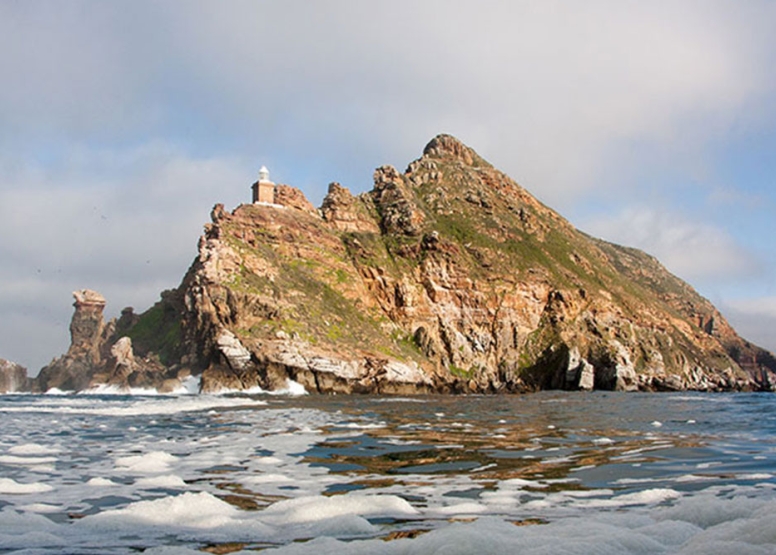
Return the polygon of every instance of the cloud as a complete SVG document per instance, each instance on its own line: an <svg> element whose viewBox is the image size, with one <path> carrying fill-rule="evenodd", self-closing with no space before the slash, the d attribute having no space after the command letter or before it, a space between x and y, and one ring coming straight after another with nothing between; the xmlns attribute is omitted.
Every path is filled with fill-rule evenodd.
<svg viewBox="0 0 776 555"><path fill-rule="evenodd" d="M352 2L329 2L305 11L252 4L233 11L220 10L211 4L201 4L176 26L176 36L196 37L184 55L190 65L209 75L204 82L224 85L217 94L243 118L262 121L282 145L304 126L308 140L321 141L328 135L336 136L338 147L356 141L379 145L387 156L405 160L417 153L419 144L440 130L455 133L551 202L567 202L568 192L579 193L601 185L599 177L606 167L618 164L612 153L622 154L621 143L658 145L666 164L693 164L709 142L719 138L740 118L745 106L770 86L767 56L774 44L759 41L769 30L756 20L765 14L740 9L729 3L661 5L627 2L485 4L462 2L427 2L411 6L378 4L372 9L355 8ZM286 116L270 115L265 108L276 107Z"/></svg>
<svg viewBox="0 0 776 555"><path fill-rule="evenodd" d="M773 88L771 64L775 44L768 23L776 17L773 3L689 2L666 4L608 1L578 3L552 2L456 2L436 0L421 3L295 2L230 2L229 10L210 2L49 4L49 10L36 10L19 3L4 4L0 35L6 37L0 67L21 75L0 93L4 118L19 126L82 133L84 128L100 136L169 132L170 124L211 137L216 149L220 140L261 151L297 152L301 159L367 189L372 168L386 160L402 164L416 156L427 139L439 132L455 133L552 204L569 202L569 193L579 194L605 184L600 175L616 164L638 164L641 155L624 156L622 144L654 146L665 164L701 164L705 146L748 118L748 125L763 118L746 111ZM184 132L179 141L192 141Z"/></svg>
<svg viewBox="0 0 776 555"><path fill-rule="evenodd" d="M4 85L0 90L0 103L6 146L12 146L14 141L39 139L41 133L58 135L62 138L77 136L110 137L120 128L123 134L131 130L137 131L159 117L147 95L159 73L157 61L161 59L154 51L154 42L146 36L135 34L144 17L138 20L127 6L118 9L77 1L68 3L50 2L35 6L25 2L6 2L0 5L0 71L5 76Z"/></svg>
<svg viewBox="0 0 776 555"><path fill-rule="evenodd" d="M636 208L630 207L608 217L599 215L581 225L587 232L614 242L639 248L657 257L669 270L687 280L697 282L720 282L750 277L762 270L756 255L750 253L722 229L706 222L689 220L672 210L659 211L653 208Z"/></svg>

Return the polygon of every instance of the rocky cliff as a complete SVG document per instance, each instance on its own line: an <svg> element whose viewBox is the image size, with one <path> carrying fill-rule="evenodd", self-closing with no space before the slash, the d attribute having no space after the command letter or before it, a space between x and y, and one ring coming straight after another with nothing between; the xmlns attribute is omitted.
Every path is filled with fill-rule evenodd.
<svg viewBox="0 0 776 555"><path fill-rule="evenodd" d="M156 306L125 325L121 333L96 324L95 311L84 302L70 352L55 363L65 378L83 361L108 360L120 334L133 339L136 351L122 347L128 354L154 358L164 367L143 375L168 379L190 372L201 375L201 389L283 388L290 379L318 392L517 392L544 389L739 390L770 389L776 367L773 355L739 337L722 316L707 300L645 253L588 237L454 137L440 134L403 173L387 165L375 170L373 190L356 196L338 184L332 183L320 209L316 211L298 189L277 185L276 201L283 206L241 205L230 213L217 204L199 242L199 254L176 291L167 292ZM44 378L40 387L65 383ZM67 385L77 389L85 384L72 380Z"/></svg>

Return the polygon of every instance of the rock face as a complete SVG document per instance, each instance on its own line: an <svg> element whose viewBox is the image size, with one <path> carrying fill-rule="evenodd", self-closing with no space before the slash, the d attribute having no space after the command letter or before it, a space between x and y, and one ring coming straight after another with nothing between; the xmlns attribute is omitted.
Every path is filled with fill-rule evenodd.
<svg viewBox="0 0 776 555"><path fill-rule="evenodd" d="M317 215L317 211L314 207L299 189L286 185L279 184L275 186L275 202L280 205L309 213L313 215Z"/></svg>
<svg viewBox="0 0 776 555"><path fill-rule="evenodd" d="M0 358L0 394L10 393L24 391L29 391L29 386L26 368L4 359Z"/></svg>
<svg viewBox="0 0 776 555"><path fill-rule="evenodd" d="M369 204L364 202L363 198L353 196L348 189L344 188L338 183L331 183L321 208L321 212L323 219L336 229L345 232L359 232L378 233L379 229L369 211Z"/></svg>
<svg viewBox="0 0 776 555"><path fill-rule="evenodd" d="M75 310L70 324L71 344L67 353L43 368L32 384L34 390L44 392L54 388L64 391L81 391L104 385L114 386L119 389L128 389L132 387L152 388L169 387L170 371L153 356L136 359L130 338L122 333L138 325L139 319L130 308L123 309L120 320L104 321L103 313L106 302L105 297L94 291L85 289L73 292Z"/></svg>
<svg viewBox="0 0 776 555"><path fill-rule="evenodd" d="M276 186L276 206L244 204L229 212L217 204L199 242L199 253L177 290L163 293L161 301L139 317L129 311L116 323L102 324L103 299L85 294L77 298L71 350L41 373L46 386L80 389L98 377L106 383L158 383L190 373L201 374L202 391L251 388L282 389L293 379L309 391L327 393L520 392L544 389L668 390L691 389L708 391L770 389L776 368L774 356L739 337L713 305L644 252L588 237L454 137L440 134L403 173L388 165L375 170L373 190L356 196L337 183L332 184L320 210L315 210L297 188ZM162 364L148 371L137 354Z"/></svg>

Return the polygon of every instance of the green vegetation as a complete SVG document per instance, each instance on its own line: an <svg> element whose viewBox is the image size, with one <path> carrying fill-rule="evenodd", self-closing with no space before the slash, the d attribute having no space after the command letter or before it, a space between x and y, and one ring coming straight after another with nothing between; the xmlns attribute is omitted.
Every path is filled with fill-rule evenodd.
<svg viewBox="0 0 776 555"><path fill-rule="evenodd" d="M180 351L182 339L180 315L173 305L162 299L145 312L139 316L139 320L126 334L132 339L134 351L144 357L151 352L156 353L163 364L170 365L180 358Z"/></svg>
<svg viewBox="0 0 776 555"><path fill-rule="evenodd" d="M338 349L369 350L399 359L420 359L419 351L410 339L399 340L384 332L379 321L383 314L364 310L360 299L350 299L341 292L353 279L355 269L348 271L353 263L320 246L310 247L316 253L315 258L287 258L267 243L257 247L239 240L230 235L229 245L245 256L259 256L273 265L276 273L272 279L253 273L243 265L231 279L229 287L249 294L269 296L286 301L288 305L277 318L267 318L247 329L238 330L243 337L275 335L279 330L315 345L330 345ZM399 264L389 252L379 235L371 233L349 233L342 236L349 257L360 264L383 268L395 268Z"/></svg>
<svg viewBox="0 0 776 555"><path fill-rule="evenodd" d="M457 377L469 380L476 376L478 369L473 366L466 370L458 367L452 364L450 364L448 368L449 372L453 375Z"/></svg>

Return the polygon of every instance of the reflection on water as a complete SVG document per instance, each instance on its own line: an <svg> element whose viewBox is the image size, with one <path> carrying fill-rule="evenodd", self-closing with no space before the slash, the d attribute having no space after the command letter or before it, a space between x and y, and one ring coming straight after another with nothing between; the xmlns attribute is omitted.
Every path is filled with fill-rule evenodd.
<svg viewBox="0 0 776 555"><path fill-rule="evenodd" d="M99 550L107 540L119 552L166 544L189 545L212 552L260 548L310 539L326 533L345 538L362 535L398 540L417 537L424 532L490 515L516 525L552 524L570 516L580 518L592 510L618 510L633 506L668 507L679 498L702 490L721 497L732 491L765 491L776 484L776 406L771 395L543 393L523 396L412 397L241 397L178 399L0 397L0 410L4 431L0 441L0 521L11 514L42 516L59 526L54 532L66 545ZM302 524L288 533L285 523L301 514L323 514L317 503L358 502L358 495L373 495L387 510L373 513L358 505L340 507L364 521L347 521L345 531L332 532ZM153 503L181 500L192 494L213 510L213 528L170 533L167 507ZM123 536L110 533L98 538L100 515L110 513L135 527ZM204 510L182 503L181 527ZM81 522L97 539L80 539ZM294 506L293 502L313 503L313 509ZM217 503L239 511L230 516Z"/></svg>
<svg viewBox="0 0 776 555"><path fill-rule="evenodd" d="M714 455L703 444L703 438L692 433L662 431L662 422L621 412L621 407L607 407L607 398L600 397L602 414L591 415L589 399L570 396L537 398L523 396L506 398L474 397L411 399L373 398L362 402L371 409L362 413L347 405L340 408L353 416L353 422L325 427L327 437L303 453L305 462L327 468L330 472L357 479L328 487L331 494L366 488L378 488L397 484L417 484L418 476L453 475L466 474L486 489L499 481L516 479L552 481L552 489L574 489L604 487L627 489L628 480L666 478L689 471L694 460L703 461ZM408 483L403 475L413 475L413 481Z"/></svg>

